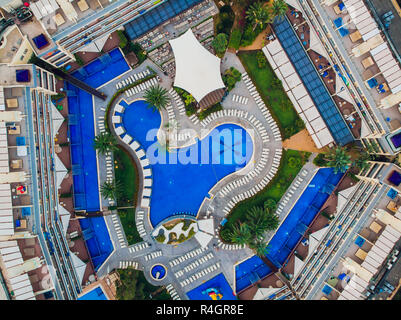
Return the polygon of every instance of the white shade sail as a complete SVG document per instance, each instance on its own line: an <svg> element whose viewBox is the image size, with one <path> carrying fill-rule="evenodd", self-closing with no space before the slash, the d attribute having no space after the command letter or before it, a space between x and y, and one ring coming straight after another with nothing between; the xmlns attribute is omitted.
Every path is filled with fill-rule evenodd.
<svg viewBox="0 0 401 320"><path fill-rule="evenodd" d="M212 54L205 48L201 45L194 35L191 29L187 29L189 30L178 38L169 41L175 57L176 71L174 85L183 89L190 93L198 102L208 94L213 91L225 87L220 72L220 59Z"/></svg>

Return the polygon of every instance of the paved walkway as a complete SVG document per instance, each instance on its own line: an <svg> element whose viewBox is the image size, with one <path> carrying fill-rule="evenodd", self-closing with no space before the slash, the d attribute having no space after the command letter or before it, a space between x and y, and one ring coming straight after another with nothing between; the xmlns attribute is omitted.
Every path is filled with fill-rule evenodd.
<svg viewBox="0 0 401 320"><path fill-rule="evenodd" d="M115 249L98 271L98 275L102 276L119 267L121 261L134 261L138 263L138 268L144 271L145 276L152 285L163 285L172 284L181 298L186 299L186 293L211 278L222 272L233 289L234 287L234 265L253 255L252 251L246 248L238 250L224 250L218 246L219 240L216 235L203 251L190 258L176 264L177 258L190 256L190 252L200 249L200 245L194 237L176 246L158 243L150 235L153 229L148 219L143 219L145 232L144 242L126 247L118 233L118 223L114 222L112 216L105 217ZM218 124L228 122L240 124L250 132L254 139L254 162L247 165L243 170L225 177L216 184L210 191L210 198L206 198L200 209L198 219L210 214L214 219L215 227L219 226L226 213L227 204L232 202L232 199L238 199L256 185L260 185L262 180L266 181L266 176L271 174L273 159L281 159L282 142L272 133L272 127L250 93L242 79L221 104L225 111L209 116L209 120L200 122L196 117L189 118L181 113L173 97L171 102L173 106L174 116L178 123L180 129L192 130L197 134L202 129L210 130ZM127 73L103 87L103 91L111 95L115 90L115 84L128 76L133 72L143 71L149 64L156 71L162 80L161 85L170 90L172 81L163 74L151 61L147 61L137 69ZM261 167L261 174L223 195L220 191L229 184L241 179L261 162L261 154L263 150L270 150L265 164ZM222 62L222 71L234 65L242 74L245 71L238 58L233 53L227 53ZM156 281L149 276L149 271L155 263L160 263L167 267L167 275L162 281ZM233 94L248 98L248 104L241 104L233 101ZM308 163L305 167L308 173L304 183L312 176L315 168L312 163ZM104 103L99 101L95 101L96 116L102 115ZM184 280L198 274L202 273L202 277L187 284ZM105 178L102 174L103 159L99 156L100 181ZM192 136L186 141L179 141L179 145L191 143ZM167 111L163 109L162 114L163 121L168 118ZM137 211L145 211L145 217L148 213L148 208L137 208ZM267 134L268 140L262 138L260 129ZM209 272L210 268L216 264L220 265L216 270ZM131 96L131 100L140 98L141 94ZM284 217L286 212L285 207L280 217ZM132 101L125 96L126 102ZM254 126L254 121L258 123L258 127ZM139 191L138 198L142 197ZM160 128L165 128L163 123ZM135 161L139 160L134 156ZM301 185L299 190L303 189Z"/></svg>

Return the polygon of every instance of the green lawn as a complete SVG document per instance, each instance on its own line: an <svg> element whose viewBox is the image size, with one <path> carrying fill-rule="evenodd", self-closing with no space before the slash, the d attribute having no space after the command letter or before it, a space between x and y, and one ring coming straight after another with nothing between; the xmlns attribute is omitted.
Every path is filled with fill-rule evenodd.
<svg viewBox="0 0 401 320"><path fill-rule="evenodd" d="M124 191L119 196L117 200L118 207L127 207L131 206L135 207L136 203L136 199L138 182L138 177L136 167L130 156L121 148L114 152L115 167L115 176L116 180L120 181L124 187ZM143 241L136 228L135 219L135 208L129 208L127 209L118 209L118 213L129 245Z"/></svg>
<svg viewBox="0 0 401 320"><path fill-rule="evenodd" d="M146 279L142 271L135 270L132 268L125 269L118 269L117 271L120 277L121 285L117 286L117 296L118 300L171 300L171 297L168 293L165 288L160 287L151 285Z"/></svg>
<svg viewBox="0 0 401 320"><path fill-rule="evenodd" d="M277 77L268 62L264 68L259 68L257 61L256 55L258 51L244 51L237 53L248 74L251 78L266 105L270 110L280 129L282 135L284 139L288 138L304 128L304 124L298 115L292 104L281 85L275 87L274 82Z"/></svg>
<svg viewBox="0 0 401 320"><path fill-rule="evenodd" d="M244 218L249 209L255 206L263 207L266 200L271 199L278 203L281 198L305 163L306 163L311 153L292 150L283 150L282 160L278 171L273 179L263 190L253 197L239 203L231 212L227 217L227 222L221 230L223 240L227 241L229 240L223 236L239 221L244 221ZM293 160L289 159L293 158Z"/></svg>

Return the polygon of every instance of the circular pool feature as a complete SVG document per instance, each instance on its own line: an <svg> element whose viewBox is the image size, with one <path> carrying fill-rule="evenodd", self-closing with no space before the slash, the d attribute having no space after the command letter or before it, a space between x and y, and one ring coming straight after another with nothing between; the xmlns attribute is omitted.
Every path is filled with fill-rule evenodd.
<svg viewBox="0 0 401 320"><path fill-rule="evenodd" d="M150 274L153 279L157 281L160 281L164 279L167 273L167 270L165 266L160 264L153 265L150 271Z"/></svg>

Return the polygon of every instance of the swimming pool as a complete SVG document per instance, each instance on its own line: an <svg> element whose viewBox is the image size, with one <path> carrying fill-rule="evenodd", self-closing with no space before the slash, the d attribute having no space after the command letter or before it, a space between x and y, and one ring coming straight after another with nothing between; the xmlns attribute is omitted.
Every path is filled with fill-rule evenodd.
<svg viewBox="0 0 401 320"><path fill-rule="evenodd" d="M82 296L77 299L79 300L108 300L101 287L99 286L84 294L83 296Z"/></svg>
<svg viewBox="0 0 401 320"><path fill-rule="evenodd" d="M334 168L320 168L317 172L296 203L269 243L267 256L277 267L281 267L316 215L342 177L343 173L334 174ZM258 256L253 256L235 267L236 279L236 291L238 292L248 287L253 283L269 274L271 271Z"/></svg>
<svg viewBox="0 0 401 320"><path fill-rule="evenodd" d="M88 93L66 82L66 89L68 104L69 135L70 141L74 197L74 205L76 210L85 210L89 212L100 211L100 206L98 176L96 156L96 152L93 147L93 143L95 135L93 105L92 96ZM72 75L92 86L97 87L111 80L120 74L128 70L129 67L119 49L117 48L102 56L86 66L74 72Z"/></svg>
<svg viewBox="0 0 401 320"><path fill-rule="evenodd" d="M245 166L251 158L253 150L253 142L246 130L236 124L226 124L220 125L205 138L193 145L179 150L178 156L191 153L197 155L192 159L194 163L184 163L180 161L173 163L178 151L169 152L155 147L156 138L147 139L148 130L159 128L161 123L160 113L148 108L146 102L139 100L128 105L124 101L120 103L126 107L125 111L122 115L122 123L128 134L138 141L147 152L147 157L151 163L153 182L150 210L150 221L154 227L165 219L175 214L183 213L196 216L203 200L207 196L210 189L225 176ZM155 158L161 155L167 159L167 163L154 163ZM210 160L207 164L206 158Z"/></svg>
<svg viewBox="0 0 401 320"><path fill-rule="evenodd" d="M167 273L166 268L165 266L159 264L152 266L150 273L153 279L156 280L160 281L160 280L164 279Z"/></svg>
<svg viewBox="0 0 401 320"><path fill-rule="evenodd" d="M93 263L96 272L113 250L113 247L108 231L105 221L103 217L89 217L91 218L78 219L82 230L83 236L85 241Z"/></svg>
<svg viewBox="0 0 401 320"><path fill-rule="evenodd" d="M218 275L199 286L188 292L187 291L187 296L192 300L212 300L213 291L222 295L220 300L237 300L232 290L223 273L218 274ZM207 292L212 293L210 296Z"/></svg>

